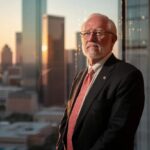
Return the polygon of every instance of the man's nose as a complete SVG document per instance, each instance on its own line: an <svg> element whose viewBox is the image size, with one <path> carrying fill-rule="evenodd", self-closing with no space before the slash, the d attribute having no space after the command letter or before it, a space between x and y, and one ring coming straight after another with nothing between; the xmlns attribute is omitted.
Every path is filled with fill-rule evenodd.
<svg viewBox="0 0 150 150"><path fill-rule="evenodd" d="M89 36L88 41L94 41L94 43L97 39L97 37L95 33L93 32L91 32Z"/></svg>

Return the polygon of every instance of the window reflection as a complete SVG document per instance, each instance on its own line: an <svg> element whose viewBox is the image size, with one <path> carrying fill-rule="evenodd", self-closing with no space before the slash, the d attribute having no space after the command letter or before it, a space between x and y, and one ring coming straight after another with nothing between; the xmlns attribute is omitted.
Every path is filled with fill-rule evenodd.
<svg viewBox="0 0 150 150"><path fill-rule="evenodd" d="M131 63L137 67L142 71L144 77L145 87L145 95L146 95L144 112L142 118L137 134L135 144L136 145L135 149L138 150L147 150L150 148L149 145L149 140L150 135L149 130L149 119L148 114L150 113L149 104L149 89L150 91L149 84L150 86L149 77L149 73L150 65L149 67L150 53L150 49L149 42L150 36L149 21L150 23L149 16L149 1L147 0L141 1L143 0L126 0L126 5L124 9L126 13L126 31L125 38L126 36L125 43L125 55L126 61ZM122 30L121 25L121 21L120 23L120 35ZM121 19L121 15L119 18ZM120 5L121 7L121 2Z"/></svg>

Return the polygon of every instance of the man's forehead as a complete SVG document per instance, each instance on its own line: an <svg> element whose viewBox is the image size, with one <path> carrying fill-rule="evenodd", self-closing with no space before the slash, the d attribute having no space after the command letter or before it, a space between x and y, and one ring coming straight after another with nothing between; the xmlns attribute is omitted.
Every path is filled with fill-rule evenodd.
<svg viewBox="0 0 150 150"><path fill-rule="evenodd" d="M92 29L90 30L94 29L92 30L97 29L103 29L101 30L106 29L107 29L107 22L102 21L104 20L94 19L90 19L86 21L83 25L81 29L84 30Z"/></svg>

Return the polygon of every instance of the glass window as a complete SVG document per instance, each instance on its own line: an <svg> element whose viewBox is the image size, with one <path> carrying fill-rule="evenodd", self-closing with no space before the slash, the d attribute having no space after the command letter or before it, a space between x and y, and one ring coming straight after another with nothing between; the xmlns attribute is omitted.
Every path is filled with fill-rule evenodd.
<svg viewBox="0 0 150 150"><path fill-rule="evenodd" d="M104 14L110 17L117 25L118 17L118 0L107 0L103 1L97 0L93 1L89 0L0 0L0 16L1 20L0 35L0 42L1 58L3 52L3 58L1 59L0 78L0 105L0 136L9 138L9 135L16 139L16 144L11 143L3 145L4 149L17 149L20 145L19 141L24 141L29 134L34 132L34 136L28 140L29 144L33 144L31 149L44 149L39 146L39 141L43 141L43 138L47 137L49 144L49 149L52 149L56 143L57 133L58 126L63 115L66 103L74 76L79 69L86 66L86 60L82 53L81 49L82 47L79 33L81 25L89 14L96 12ZM25 141L21 146L24 150L28 149ZM27 129L34 129L32 130L25 130Z"/></svg>
<svg viewBox="0 0 150 150"><path fill-rule="evenodd" d="M150 94L150 84L149 79L150 73L149 75L150 65L150 43L149 45L150 37L150 30L149 26L150 22L149 15L149 9L150 9L149 5L149 1L147 0L141 1L143 0L127 0L126 3L127 4L124 10L125 10L126 14L126 18L124 18L126 20L125 24L126 26L125 31L126 29L125 39L121 40L126 42L125 43L125 49L123 54L126 61L131 63L135 66L140 69L142 73L144 78L145 96L145 105L144 112L142 116L142 121L141 119L140 125L138 129L135 144L135 149L137 150L141 150L141 149L145 150L149 150L150 147L149 142L150 133L149 130L149 118L148 114L150 113L150 104L149 106L150 97L149 92ZM121 25L120 28L122 32L123 30L122 26ZM119 17L121 21L122 18L120 17ZM120 5L121 7L121 2Z"/></svg>

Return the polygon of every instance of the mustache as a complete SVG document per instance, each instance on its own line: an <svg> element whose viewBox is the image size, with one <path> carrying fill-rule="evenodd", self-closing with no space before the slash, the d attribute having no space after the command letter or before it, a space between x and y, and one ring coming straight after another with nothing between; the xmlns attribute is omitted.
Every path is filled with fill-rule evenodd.
<svg viewBox="0 0 150 150"><path fill-rule="evenodd" d="M86 48L92 47L96 47L100 49L101 49L101 47L98 43L90 42L88 44L87 42Z"/></svg>

